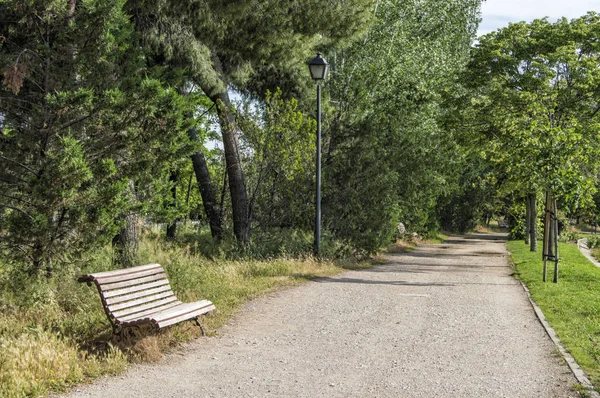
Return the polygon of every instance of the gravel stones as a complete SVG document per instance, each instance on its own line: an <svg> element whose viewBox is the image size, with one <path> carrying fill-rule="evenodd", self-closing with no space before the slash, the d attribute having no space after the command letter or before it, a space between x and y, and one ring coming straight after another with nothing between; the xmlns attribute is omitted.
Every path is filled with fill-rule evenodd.
<svg viewBox="0 0 600 398"><path fill-rule="evenodd" d="M420 245L414 252L387 256L388 263L371 269L347 272L334 277L319 278L313 282L261 298L246 304L240 313L214 337L201 339L180 349L185 355L170 354L159 364L134 366L123 378L104 379L65 396L72 397L324 397L578 397L571 388L575 380L537 319L520 284L511 277L503 235L475 235L462 238L453 237L441 245Z"/></svg>

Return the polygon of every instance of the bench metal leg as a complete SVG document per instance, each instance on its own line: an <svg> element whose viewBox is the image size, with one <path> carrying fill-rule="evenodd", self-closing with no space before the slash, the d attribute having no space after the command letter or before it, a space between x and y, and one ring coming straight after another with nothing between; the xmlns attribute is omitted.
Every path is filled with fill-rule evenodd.
<svg viewBox="0 0 600 398"><path fill-rule="evenodd" d="M200 327L202 334L202 336L205 336L206 335L205 330L203 327L200 323L198 318L196 318L198 317L194 318L196 324Z"/></svg>
<svg viewBox="0 0 600 398"><path fill-rule="evenodd" d="M119 337L121 337L123 330L123 328L113 323L111 323L111 324L113 331L113 335L115 335Z"/></svg>

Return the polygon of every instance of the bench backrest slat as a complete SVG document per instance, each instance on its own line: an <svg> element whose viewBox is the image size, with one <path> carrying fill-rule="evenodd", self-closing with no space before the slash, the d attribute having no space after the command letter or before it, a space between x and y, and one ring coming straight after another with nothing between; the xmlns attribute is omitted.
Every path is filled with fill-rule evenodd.
<svg viewBox="0 0 600 398"><path fill-rule="evenodd" d="M138 272L133 273L129 273L120 275L100 277L96 279L96 284L103 285L117 282L121 282L130 280L134 280L142 277L154 275L163 272L162 267L157 268Z"/></svg>
<svg viewBox="0 0 600 398"><path fill-rule="evenodd" d="M147 296L152 296L159 293L166 292L171 292L171 288L167 281L166 285L155 287L156 288L137 290L136 292L118 296L106 299L107 305L111 306L115 304L121 303L128 302L135 299L140 299L144 300L144 303L151 301Z"/></svg>
<svg viewBox="0 0 600 398"><path fill-rule="evenodd" d="M85 275L81 279L101 279L106 277L119 276L128 274L137 273L149 270L156 269L162 269L162 266L159 264L149 264L145 265L127 268L112 271L98 272L93 274Z"/></svg>
<svg viewBox="0 0 600 398"><path fill-rule="evenodd" d="M180 301L176 300L166 304L148 309L143 311L138 311L138 309L142 307L136 307L134 311L137 311L127 315L118 316L120 321L125 322L135 319L146 317L150 315L155 314L182 304Z"/></svg>
<svg viewBox="0 0 600 398"><path fill-rule="evenodd" d="M106 290L104 285L103 287L104 293L104 297L108 299L108 298L126 295L127 294L139 292L153 288L160 287L160 286L169 285L169 281L166 279L161 279L148 283L140 284L124 288L111 290Z"/></svg>
<svg viewBox="0 0 600 398"><path fill-rule="evenodd" d="M161 293L150 296L148 296L135 300L125 302L111 305L108 305L108 308L111 313L113 313L118 310L128 308L135 307L140 305L147 304L160 299L169 297L173 296L174 298L174 294L169 288L169 290Z"/></svg>
<svg viewBox="0 0 600 398"><path fill-rule="evenodd" d="M161 273L145 277L141 277L137 279L134 279L121 282L109 283L103 284L102 287L103 291L107 291L117 289L133 286L143 283L151 282L163 279L167 279L167 275L163 272Z"/></svg>

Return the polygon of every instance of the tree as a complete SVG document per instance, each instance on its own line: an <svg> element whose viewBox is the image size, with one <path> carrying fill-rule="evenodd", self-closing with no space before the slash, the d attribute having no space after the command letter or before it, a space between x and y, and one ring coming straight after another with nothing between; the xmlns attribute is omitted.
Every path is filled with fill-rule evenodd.
<svg viewBox="0 0 600 398"><path fill-rule="evenodd" d="M184 127L181 115L186 107L177 93L164 87L157 78L162 71L148 67L121 0L105 0L93 2L59 1L35 1L25 2L8 0L0 3L0 67L3 77L0 93L0 208L0 245L8 250L12 260L22 262L34 275L44 271L49 275L59 262L71 261L82 251L110 240L124 224L122 218L136 204L131 199L130 180L141 180L142 171L152 176L151 169L169 155L158 142L165 132L180 131Z"/></svg>
<svg viewBox="0 0 600 398"><path fill-rule="evenodd" d="M299 109L298 100L284 100L281 89L273 93L268 92L263 106L257 108L248 103L238 118L244 133L241 147L247 151L246 166L250 191L250 218L253 229L269 230L280 228L291 228L311 230L313 226L314 176L314 161L316 124L314 120L304 115Z"/></svg>
<svg viewBox="0 0 600 398"><path fill-rule="evenodd" d="M409 230L424 233L437 230L437 199L449 189L455 164L462 163L452 133L443 126L442 117L446 112L445 97L450 96L457 84L458 75L468 60L469 48L477 28L479 1L397 1L377 2L374 12L374 21L362 39L348 48L333 52L328 58L332 64L332 77L326 92L330 93L333 106L327 119L324 162L325 171L323 209L325 225L339 237L367 252L373 252L390 240L399 221L403 221Z"/></svg>
<svg viewBox="0 0 600 398"><path fill-rule="evenodd" d="M306 81L304 64L317 45L326 47L354 36L362 27L367 15L367 7L372 1L363 0L320 2L314 0L287 2L284 8L280 2L273 0L239 2L235 1L185 1L160 0L151 3L140 1L127 1L127 9L147 45L154 49L157 61L185 67L190 81L196 84L215 105L223 141L233 217L234 233L238 241L243 244L249 240L249 205L239 143L239 127L232 109L228 86L262 97L268 88L272 89L282 82L289 82L292 87L302 87L297 82Z"/></svg>
<svg viewBox="0 0 600 398"><path fill-rule="evenodd" d="M481 37L473 52L466 80L472 89L477 90L472 102L477 123L473 129L478 135L477 145L486 149L488 161L508 177L504 182L510 190L517 190L527 197L527 220L531 250L536 251L537 239L535 216L536 198L540 190L547 190L562 200L567 208L590 204L594 193L598 162L598 139L595 133L598 129L598 82L600 72L598 68L600 17L593 12L569 22L565 17L552 24L545 19L511 24L507 27Z"/></svg>

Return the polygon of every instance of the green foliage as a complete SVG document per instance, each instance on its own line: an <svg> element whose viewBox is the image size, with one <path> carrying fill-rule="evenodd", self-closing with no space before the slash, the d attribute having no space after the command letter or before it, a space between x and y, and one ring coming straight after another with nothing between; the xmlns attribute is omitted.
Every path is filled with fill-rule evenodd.
<svg viewBox="0 0 600 398"><path fill-rule="evenodd" d="M600 237L598 236L588 236L587 239L587 245L589 249L592 249L600 247Z"/></svg>
<svg viewBox="0 0 600 398"><path fill-rule="evenodd" d="M267 0L239 2L202 1L175 2L166 0L152 2L128 1L125 5L149 59L168 70L174 67L182 71L178 89L189 88L201 90L215 104L223 146L225 166L231 201L226 203L223 196L218 212L212 182L207 176L205 164L197 158L198 176L214 236L221 236L221 218L229 216L223 205L231 209L234 235L245 246L250 235L250 224L254 205L248 197L239 144L240 133L235 115L231 108L229 92L230 87L255 98L264 98L265 92L284 86L287 99L302 92L307 84L305 61L318 47L339 45L344 41L354 38L363 27L369 15L368 10L373 0L334 1L323 3L314 0L288 2L284 8L279 1Z"/></svg>
<svg viewBox="0 0 600 398"><path fill-rule="evenodd" d="M464 233L471 231L480 223L489 222L493 216L501 212L502 204L496 192L496 181L483 160L465 158L464 163L458 167L463 172L448 192L438 200L438 217L441 227L444 231Z"/></svg>
<svg viewBox="0 0 600 398"><path fill-rule="evenodd" d="M53 270L78 259L84 251L108 241L123 225L124 216L134 213L168 224L197 211L201 203L196 189L191 190L189 155L200 148L185 133L195 122L185 116L207 110L220 94L226 101L228 85L254 101L238 122L228 108L216 107L221 129L232 127L234 147L239 123L241 148L224 148L230 153L207 153L211 177L221 183L221 214L228 221L234 204L223 194L227 191L247 193L249 217L253 231L267 236L269 227L307 234L312 229L314 122L303 113L309 83L305 62L318 48L332 54L331 101L325 125L324 225L331 233L331 242L345 242L333 251L372 253L390 240L400 219L413 231L425 233L437 230L436 200L450 188L449 160L456 147L440 126L442 98L453 90L456 73L462 66L477 24L478 0L375 2L370 0L293 2L284 7L276 1L229 2L207 1L188 2L103 0L79 2L71 9L68 2L7 1L0 4L0 64L4 87L1 92L0 183L3 194L0 204L0 236L10 259L36 273ZM243 153L246 172L238 179L223 177L236 153ZM207 135L202 120L196 126L202 139Z"/></svg>
<svg viewBox="0 0 600 398"><path fill-rule="evenodd" d="M600 27L600 17L593 12L570 22L564 18L552 24L545 19L516 23L481 37L473 50L466 83L476 92L470 103L474 112L471 116L472 127L469 131L471 141L479 150L484 149L486 158L502 179L503 189L509 192L517 191L523 194L540 190L549 190L562 202L565 209L583 208L592 204L599 157L597 134L599 120L597 114L597 81L600 77L600 71L597 67L597 58L600 49L596 40Z"/></svg>
<svg viewBox="0 0 600 398"><path fill-rule="evenodd" d="M458 73L468 60L468 50L477 25L479 1L462 0L443 2L433 1L400 1L378 2L374 12L374 21L362 40L345 49L331 53L332 78L327 88L333 106L326 120L325 150L324 211L327 227L338 237L366 252L373 252L390 242L398 222L402 221L408 230L424 234L438 229L437 211L438 197L448 193L455 179L456 163L461 164L460 153L450 131L443 126L442 115L447 112L444 98L454 91Z"/></svg>
<svg viewBox="0 0 600 398"><path fill-rule="evenodd" d="M475 191L466 190L460 193L456 192L442 205L437 209L440 213L439 218L441 228L445 231L463 233L471 231L477 226L482 216L480 209L478 208L481 203Z"/></svg>
<svg viewBox="0 0 600 398"><path fill-rule="evenodd" d="M559 238L559 242L566 243L570 243L575 242L579 239L581 238L581 234L573 231L565 230L560 234Z"/></svg>
<svg viewBox="0 0 600 398"><path fill-rule="evenodd" d="M509 216L511 228L510 233L510 240L520 240L524 239L526 226L525 223L525 206L520 202L512 205L509 210Z"/></svg>
<svg viewBox="0 0 600 398"><path fill-rule="evenodd" d="M247 104L239 118L241 127L244 132L242 147L247 148L246 166L247 186L250 193L250 212L253 229L286 228L292 227L310 230L314 216L314 185L313 181L315 174L314 162L316 122L299 111L297 100L284 100L280 89L273 93L267 92L263 107L252 109L252 104Z"/></svg>
<svg viewBox="0 0 600 398"><path fill-rule="evenodd" d="M354 38L369 25L370 10L374 0L336 0L325 3L314 0L288 1L284 6L276 0L256 0L240 2L223 2L218 0L177 2L168 0L160 0L150 3L136 0L127 2L126 7L145 43L155 54L159 54L173 64L187 65L187 76L200 85L205 94L211 96L219 90L223 91L226 84L231 83L244 92L260 97L269 90L273 92L279 87L283 88L287 98L304 92L308 82L305 62L315 53L317 48L329 48L342 45ZM219 65L213 63L216 58Z"/></svg>
<svg viewBox="0 0 600 398"><path fill-rule="evenodd" d="M67 9L67 2L46 1L6 1L0 4L0 69L3 73L3 88L0 92L0 114L2 118L0 141L0 247L14 261L34 273L44 270L49 274L62 264L76 260L83 251L102 244L114 236L119 227L119 219L133 204L126 193L127 181L134 176L141 183L155 175L155 169L186 144L178 134L183 128L182 118L186 105L175 92L154 76L158 71L147 67L129 19L123 10L124 2L119 0L80 3L74 10Z"/></svg>

